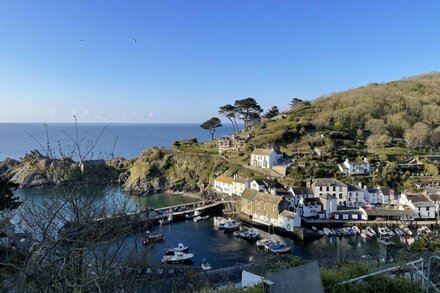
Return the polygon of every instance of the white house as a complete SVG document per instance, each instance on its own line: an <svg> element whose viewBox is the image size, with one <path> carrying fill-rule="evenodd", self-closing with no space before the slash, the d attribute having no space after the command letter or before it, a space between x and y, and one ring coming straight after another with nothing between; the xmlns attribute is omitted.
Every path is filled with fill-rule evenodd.
<svg viewBox="0 0 440 293"><path fill-rule="evenodd" d="M296 210L299 214L300 216L305 217L315 217L320 215L323 211L323 207L320 199L318 198L306 198L308 199L302 198L299 202L298 206Z"/></svg>
<svg viewBox="0 0 440 293"><path fill-rule="evenodd" d="M278 219L278 226L285 229L285 230L293 232L292 231L297 227L301 227L301 217L296 213L291 211L285 210L279 214Z"/></svg>
<svg viewBox="0 0 440 293"><path fill-rule="evenodd" d="M241 196L241 195L245 189L250 187L250 180L242 178L234 178L232 184L232 194L236 195Z"/></svg>
<svg viewBox="0 0 440 293"><path fill-rule="evenodd" d="M285 195L284 197L287 203L288 203L288 207L289 209L293 209L297 207L301 199L304 199L313 198L314 196L312 189L308 187L290 187L289 190L290 195Z"/></svg>
<svg viewBox="0 0 440 293"><path fill-rule="evenodd" d="M334 212L335 213L337 210L337 199L335 195L328 193L320 195L320 199L323 207L323 213L324 211L323 217L327 219L330 219Z"/></svg>
<svg viewBox="0 0 440 293"><path fill-rule="evenodd" d="M280 188L284 188L281 184L276 181L269 179L256 179L251 182L250 183L250 188L254 190L267 193L272 193L270 194L276 195L276 190Z"/></svg>
<svg viewBox="0 0 440 293"><path fill-rule="evenodd" d="M409 206L415 213L416 217L414 218L423 219L435 219L436 213L436 206L425 194L419 193L411 194L413 193L402 193L399 199L399 203L405 205Z"/></svg>
<svg viewBox="0 0 440 293"><path fill-rule="evenodd" d="M231 196L233 193L233 185L234 179L230 177L224 176L223 175L218 177L214 180L214 190L219 193L226 194Z"/></svg>
<svg viewBox="0 0 440 293"><path fill-rule="evenodd" d="M436 213L439 214L440 200L440 189L433 187L426 187L424 191L424 193L436 206Z"/></svg>
<svg viewBox="0 0 440 293"><path fill-rule="evenodd" d="M266 169L271 168L274 166L279 165L282 160L283 156L282 154L278 154L273 148L271 149L266 149L256 148L251 154L250 165L252 166L261 168Z"/></svg>
<svg viewBox="0 0 440 293"><path fill-rule="evenodd" d="M348 186L342 182L336 179L332 178L318 178L313 181L311 185L315 197L322 197L323 195L330 194L337 199L337 204L342 206L346 205L347 201L348 191Z"/></svg>
<svg viewBox="0 0 440 293"><path fill-rule="evenodd" d="M348 207L363 207L365 204L364 193L363 189L357 186L353 185L348 185L348 189L347 204Z"/></svg>
<svg viewBox="0 0 440 293"><path fill-rule="evenodd" d="M342 163L337 165L342 173L346 175L367 175L371 173L371 170L369 162L367 158L364 158L364 160L350 162L348 158Z"/></svg>
<svg viewBox="0 0 440 293"><path fill-rule="evenodd" d="M389 204L393 199L394 201L394 190L383 188L382 189L379 185L377 188L367 188L365 185L363 189L364 193L365 202L372 204Z"/></svg>

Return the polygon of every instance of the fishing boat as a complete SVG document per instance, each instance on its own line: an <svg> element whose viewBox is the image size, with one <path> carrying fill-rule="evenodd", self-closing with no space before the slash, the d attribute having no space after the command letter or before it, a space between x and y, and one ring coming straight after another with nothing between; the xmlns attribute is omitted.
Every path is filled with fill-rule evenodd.
<svg viewBox="0 0 440 293"><path fill-rule="evenodd" d="M164 234L161 233L147 232L147 236L143 239L143 244L146 245L153 244L158 242L162 242L164 239Z"/></svg>
<svg viewBox="0 0 440 293"><path fill-rule="evenodd" d="M276 244L274 243L276 242L271 239L265 238L267 239L263 239L257 240L256 244L257 248L266 249L267 249L273 245Z"/></svg>
<svg viewBox="0 0 440 293"><path fill-rule="evenodd" d="M224 223L223 228L224 231L226 232L230 232L238 230L240 227L240 223L235 220L231 220Z"/></svg>
<svg viewBox="0 0 440 293"><path fill-rule="evenodd" d="M405 227L404 229L403 227L403 232L404 232L406 236L413 236L413 232L407 227Z"/></svg>
<svg viewBox="0 0 440 293"><path fill-rule="evenodd" d="M354 226L351 228L355 235L357 235L361 234L361 233L360 229L356 226Z"/></svg>
<svg viewBox="0 0 440 293"><path fill-rule="evenodd" d="M192 221L197 222L201 220L204 220L209 219L209 215L204 215L206 216L197 216L192 219L194 220Z"/></svg>
<svg viewBox="0 0 440 293"><path fill-rule="evenodd" d="M384 227L386 234L386 235L391 237L396 235L394 232L387 227Z"/></svg>
<svg viewBox="0 0 440 293"><path fill-rule="evenodd" d="M207 262L205 258L202 261L201 267L203 271L207 271L212 269L211 265Z"/></svg>
<svg viewBox="0 0 440 293"><path fill-rule="evenodd" d="M181 252L185 252L189 251L190 247L191 246L186 246L182 243L178 243L178 246L174 248L169 248L165 250L167 251L171 250Z"/></svg>
<svg viewBox="0 0 440 293"><path fill-rule="evenodd" d="M282 254L287 253L291 251L291 247L290 246L286 246L285 244L278 243L271 246L270 245L269 251L275 254Z"/></svg>
<svg viewBox="0 0 440 293"><path fill-rule="evenodd" d="M366 226L365 233L366 235L371 238L377 236L376 232L374 230L372 227L368 226L367 228Z"/></svg>
<svg viewBox="0 0 440 293"><path fill-rule="evenodd" d="M333 236L333 235L332 231L328 228L323 228L323 233L327 236Z"/></svg>
<svg viewBox="0 0 440 293"><path fill-rule="evenodd" d="M244 238L244 232L242 231L236 230L238 231L234 231L233 233L233 237L234 236L238 238Z"/></svg>
<svg viewBox="0 0 440 293"><path fill-rule="evenodd" d="M393 243L389 238L390 237L382 237L378 239L378 242L382 243L380 244L389 245L394 245L394 241Z"/></svg>
<svg viewBox="0 0 440 293"><path fill-rule="evenodd" d="M162 219L159 220L159 224L162 225L170 224L173 221L173 217L170 213L166 218Z"/></svg>
<svg viewBox="0 0 440 293"><path fill-rule="evenodd" d="M385 228L383 227L379 227L377 228L378 232L378 235L382 237L382 236L386 236L387 234L387 232Z"/></svg>
<svg viewBox="0 0 440 293"><path fill-rule="evenodd" d="M177 263L184 263L191 262L191 260L194 256L194 254L192 253L187 253L179 251L169 250L168 250L162 258L162 263L174 264Z"/></svg>

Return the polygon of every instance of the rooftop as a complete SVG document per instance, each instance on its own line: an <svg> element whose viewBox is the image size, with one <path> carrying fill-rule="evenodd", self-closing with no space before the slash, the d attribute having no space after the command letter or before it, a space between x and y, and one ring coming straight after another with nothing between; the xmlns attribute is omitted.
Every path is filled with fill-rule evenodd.
<svg viewBox="0 0 440 293"><path fill-rule="evenodd" d="M292 211L287 210L283 210L280 214L280 215L285 217L288 218L293 218L298 214Z"/></svg>
<svg viewBox="0 0 440 293"><path fill-rule="evenodd" d="M256 195L259 192L253 189L247 188L243 191L243 192L241 196L241 198L249 200L253 200Z"/></svg>
<svg viewBox="0 0 440 293"><path fill-rule="evenodd" d="M282 202L283 198L280 196L278 196L267 193L258 192L255 197L254 199L257 200L267 202L274 204L278 204Z"/></svg>
<svg viewBox="0 0 440 293"><path fill-rule="evenodd" d="M257 148L251 153L255 155L270 156L273 151L274 153L274 149L267 149Z"/></svg>
<svg viewBox="0 0 440 293"><path fill-rule="evenodd" d="M314 179L316 180L312 183L316 186L333 186L346 187L347 185L340 181L334 178L317 178L319 179Z"/></svg>
<svg viewBox="0 0 440 293"><path fill-rule="evenodd" d="M216 181L228 184L232 184L234 180L233 178L221 175L221 176L218 177L214 180Z"/></svg>
<svg viewBox="0 0 440 293"><path fill-rule="evenodd" d="M349 184L348 187L348 191L361 191L363 190L359 187L355 185Z"/></svg>

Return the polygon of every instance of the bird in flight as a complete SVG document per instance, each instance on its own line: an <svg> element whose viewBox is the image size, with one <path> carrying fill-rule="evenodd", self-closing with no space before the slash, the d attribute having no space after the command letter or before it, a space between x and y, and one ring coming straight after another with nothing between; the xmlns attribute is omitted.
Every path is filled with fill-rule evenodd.
<svg viewBox="0 0 440 293"><path fill-rule="evenodd" d="M134 37L133 39L134 43L137 43L137 41Z"/></svg>
<svg viewBox="0 0 440 293"><path fill-rule="evenodd" d="M69 78L71 76L68 74L63 74L63 76Z"/></svg>
<svg viewBox="0 0 440 293"><path fill-rule="evenodd" d="M85 40L83 39L78 40L81 42L85 42Z"/></svg>

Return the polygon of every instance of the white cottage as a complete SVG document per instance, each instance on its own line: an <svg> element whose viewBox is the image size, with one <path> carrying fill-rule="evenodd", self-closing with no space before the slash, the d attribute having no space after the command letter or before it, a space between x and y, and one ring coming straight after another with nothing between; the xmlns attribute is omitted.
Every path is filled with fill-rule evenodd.
<svg viewBox="0 0 440 293"><path fill-rule="evenodd" d="M236 195L241 196L243 192L245 189L250 187L250 181L249 179L239 178L234 178L232 184L232 194Z"/></svg>
<svg viewBox="0 0 440 293"><path fill-rule="evenodd" d="M364 196L364 192L363 189L357 186L353 185L348 185L348 195L347 206L350 207L363 207L365 204Z"/></svg>
<svg viewBox="0 0 440 293"><path fill-rule="evenodd" d="M400 204L409 206L414 212L416 216L414 217L417 219L435 219L436 215L436 206L425 194L419 193L403 193L400 195L399 202Z"/></svg>
<svg viewBox="0 0 440 293"><path fill-rule="evenodd" d="M348 193L348 186L342 182L336 179L332 178L318 178L313 181L311 185L315 197L320 197L327 194L330 194L337 199L337 204L342 206L346 205Z"/></svg>
<svg viewBox="0 0 440 293"><path fill-rule="evenodd" d="M273 148L271 149L267 149L257 148L251 153L251 157L250 164L252 166L261 168L265 169L269 169L281 163L283 156L283 155L276 152Z"/></svg>
<svg viewBox="0 0 440 293"><path fill-rule="evenodd" d="M364 160L350 162L348 158L342 163L337 165L342 173L346 175L367 175L371 173L371 170L369 162L367 158L362 159Z"/></svg>
<svg viewBox="0 0 440 293"><path fill-rule="evenodd" d="M231 196L233 193L233 185L234 179L230 177L224 176L223 175L218 177L214 180L214 190L219 193L226 194Z"/></svg>
<svg viewBox="0 0 440 293"><path fill-rule="evenodd" d="M291 211L285 210L279 214L278 219L278 226L286 230L291 232L297 227L301 227L301 217L296 213Z"/></svg>

